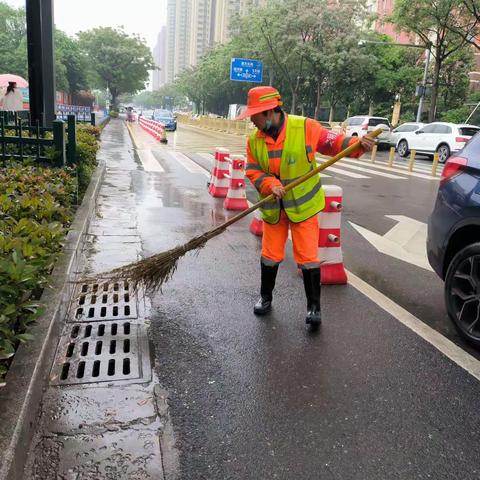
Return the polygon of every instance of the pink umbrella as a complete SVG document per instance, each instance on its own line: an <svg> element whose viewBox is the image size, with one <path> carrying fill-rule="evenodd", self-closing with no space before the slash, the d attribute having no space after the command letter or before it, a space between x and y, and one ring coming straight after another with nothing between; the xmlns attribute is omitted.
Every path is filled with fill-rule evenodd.
<svg viewBox="0 0 480 480"><path fill-rule="evenodd" d="M24 88L28 87L28 82L23 78L17 75L9 74L1 74L0 77L0 87L7 87L9 82L16 82L18 88Z"/></svg>

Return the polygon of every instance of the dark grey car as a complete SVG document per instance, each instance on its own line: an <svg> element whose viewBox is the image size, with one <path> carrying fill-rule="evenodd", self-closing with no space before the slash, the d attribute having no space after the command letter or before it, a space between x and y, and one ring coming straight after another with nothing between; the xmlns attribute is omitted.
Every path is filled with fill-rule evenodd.
<svg viewBox="0 0 480 480"><path fill-rule="evenodd" d="M448 314L463 337L476 347L480 347L480 135L476 134L463 149L454 156L450 157L445 165L434 209L429 219L427 243L427 251L430 265L445 282L445 298Z"/></svg>

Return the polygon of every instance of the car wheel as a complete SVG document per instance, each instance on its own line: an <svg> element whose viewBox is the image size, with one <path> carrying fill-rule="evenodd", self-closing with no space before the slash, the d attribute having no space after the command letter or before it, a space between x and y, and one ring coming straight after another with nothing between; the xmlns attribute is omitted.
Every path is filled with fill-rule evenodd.
<svg viewBox="0 0 480 480"><path fill-rule="evenodd" d="M445 163L448 158L449 158L450 154L450 149L448 145L444 144L442 144L437 148L437 152L439 157L439 163Z"/></svg>
<svg viewBox="0 0 480 480"><path fill-rule="evenodd" d="M398 153L401 157L405 157L407 156L409 151L408 146L408 144L406 140L401 140L398 145L397 147L397 151Z"/></svg>
<svg viewBox="0 0 480 480"><path fill-rule="evenodd" d="M448 268L445 283L445 298L448 315L463 338L476 347L480 347L480 243L474 243L464 248L456 254Z"/></svg>

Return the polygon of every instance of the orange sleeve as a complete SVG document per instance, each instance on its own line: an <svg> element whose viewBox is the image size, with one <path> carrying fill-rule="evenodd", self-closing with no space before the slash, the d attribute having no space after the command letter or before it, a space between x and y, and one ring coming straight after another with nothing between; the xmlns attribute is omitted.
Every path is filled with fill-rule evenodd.
<svg viewBox="0 0 480 480"><path fill-rule="evenodd" d="M316 144L316 151L327 156L334 156L352 144L359 141L359 139L355 137L348 137L341 133L336 133L323 127L317 122L311 119L307 119L307 130L311 138L312 146ZM356 158L360 157L364 152L364 149L362 147L350 156Z"/></svg>
<svg viewBox="0 0 480 480"><path fill-rule="evenodd" d="M254 187L263 195L270 195L272 192L272 187L282 185L279 179L263 170L257 160L254 156L250 148L249 142L247 139L247 156L246 175Z"/></svg>

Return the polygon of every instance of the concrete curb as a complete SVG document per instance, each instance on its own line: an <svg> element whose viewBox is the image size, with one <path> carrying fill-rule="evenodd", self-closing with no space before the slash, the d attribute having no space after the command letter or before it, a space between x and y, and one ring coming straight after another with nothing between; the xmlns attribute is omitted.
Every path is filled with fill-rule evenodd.
<svg viewBox="0 0 480 480"><path fill-rule="evenodd" d="M62 256L58 260L51 275L51 287L43 292L40 303L45 306L45 312L36 322L31 331L36 340L19 346L7 376L7 385L0 390L0 463L0 480L15 480L23 478L23 472L43 393L65 317L74 286L73 282L82 265L82 247L106 168L105 162L100 160L65 240Z"/></svg>

